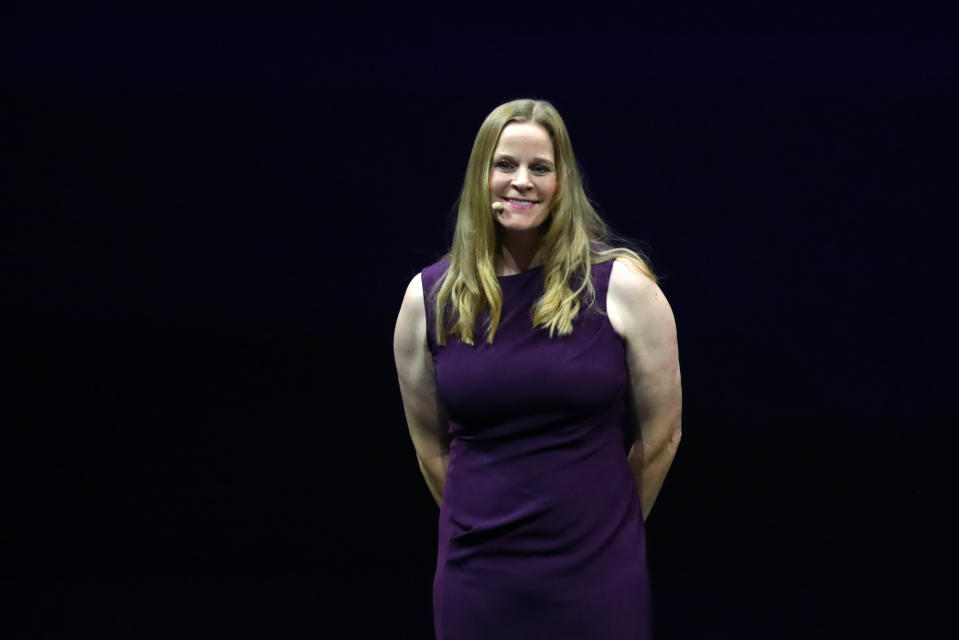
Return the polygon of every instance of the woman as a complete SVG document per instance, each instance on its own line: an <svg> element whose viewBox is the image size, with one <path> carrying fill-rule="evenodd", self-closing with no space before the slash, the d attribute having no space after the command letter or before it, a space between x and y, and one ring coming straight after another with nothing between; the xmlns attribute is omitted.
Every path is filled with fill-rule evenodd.
<svg viewBox="0 0 959 640"><path fill-rule="evenodd" d="M609 232L585 196L565 124L553 106L546 101L516 100L494 108L479 129L468 164L451 250L442 260L422 270L409 284L395 325L394 352L404 408L419 467L440 509L437 564L433 590L436 638L458 640L523 638L636 639L650 636L650 602L643 526L675 454L681 435L681 390L675 324L672 312L646 263L633 251L608 246ZM626 419L634 441L625 456L622 435Z"/></svg>

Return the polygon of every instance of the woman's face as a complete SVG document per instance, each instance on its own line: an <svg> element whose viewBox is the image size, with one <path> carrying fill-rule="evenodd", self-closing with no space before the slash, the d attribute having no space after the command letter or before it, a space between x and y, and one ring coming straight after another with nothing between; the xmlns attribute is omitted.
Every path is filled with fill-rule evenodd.
<svg viewBox="0 0 959 640"><path fill-rule="evenodd" d="M538 228L548 217L550 204L556 188L556 175L552 142L548 133L541 125L530 122L508 124L502 131L494 153L489 175L490 198L492 203L500 202L504 205L502 210L494 210L494 218L503 228L520 231Z"/></svg>

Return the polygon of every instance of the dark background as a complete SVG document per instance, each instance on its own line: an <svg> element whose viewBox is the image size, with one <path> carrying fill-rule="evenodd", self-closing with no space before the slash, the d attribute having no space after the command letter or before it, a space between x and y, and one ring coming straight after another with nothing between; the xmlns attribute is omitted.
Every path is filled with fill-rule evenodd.
<svg viewBox="0 0 959 640"><path fill-rule="evenodd" d="M956 439L953 253L956 208L955 113L959 113L958 30L945 9L876 3L767 7L750 3L561 12L551 5L478 4L467 21L451 12L242 4L201 9L170 5L98 12L40 5L5 10L2 26L2 261L3 373L0 537L5 638L61 638L91 634L133 638L296 637L429 638L437 511L420 476L407 433L392 358L392 329L407 281L443 252L473 136L491 108L516 96L549 99L565 117L592 198L615 230L646 248L677 317L684 384L684 441L647 526L658 638L928 637L945 620L955 594L950 519Z"/></svg>

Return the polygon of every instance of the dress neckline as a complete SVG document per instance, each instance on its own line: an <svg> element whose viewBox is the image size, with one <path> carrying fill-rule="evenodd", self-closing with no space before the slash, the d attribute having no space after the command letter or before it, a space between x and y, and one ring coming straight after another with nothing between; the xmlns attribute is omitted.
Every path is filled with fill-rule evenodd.
<svg viewBox="0 0 959 640"><path fill-rule="evenodd" d="M498 275L496 279L509 279L516 278L520 276L535 272L542 269L543 265L541 264L513 274L502 275Z"/></svg>

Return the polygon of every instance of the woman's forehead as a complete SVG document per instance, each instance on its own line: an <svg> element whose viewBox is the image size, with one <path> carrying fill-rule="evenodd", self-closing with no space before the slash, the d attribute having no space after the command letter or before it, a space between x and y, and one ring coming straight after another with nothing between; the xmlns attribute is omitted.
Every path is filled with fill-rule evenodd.
<svg viewBox="0 0 959 640"><path fill-rule="evenodd" d="M497 153L521 152L537 154L547 154L552 157L552 142L546 129L535 123L525 122L523 123L512 123L506 126L501 133L496 149Z"/></svg>

